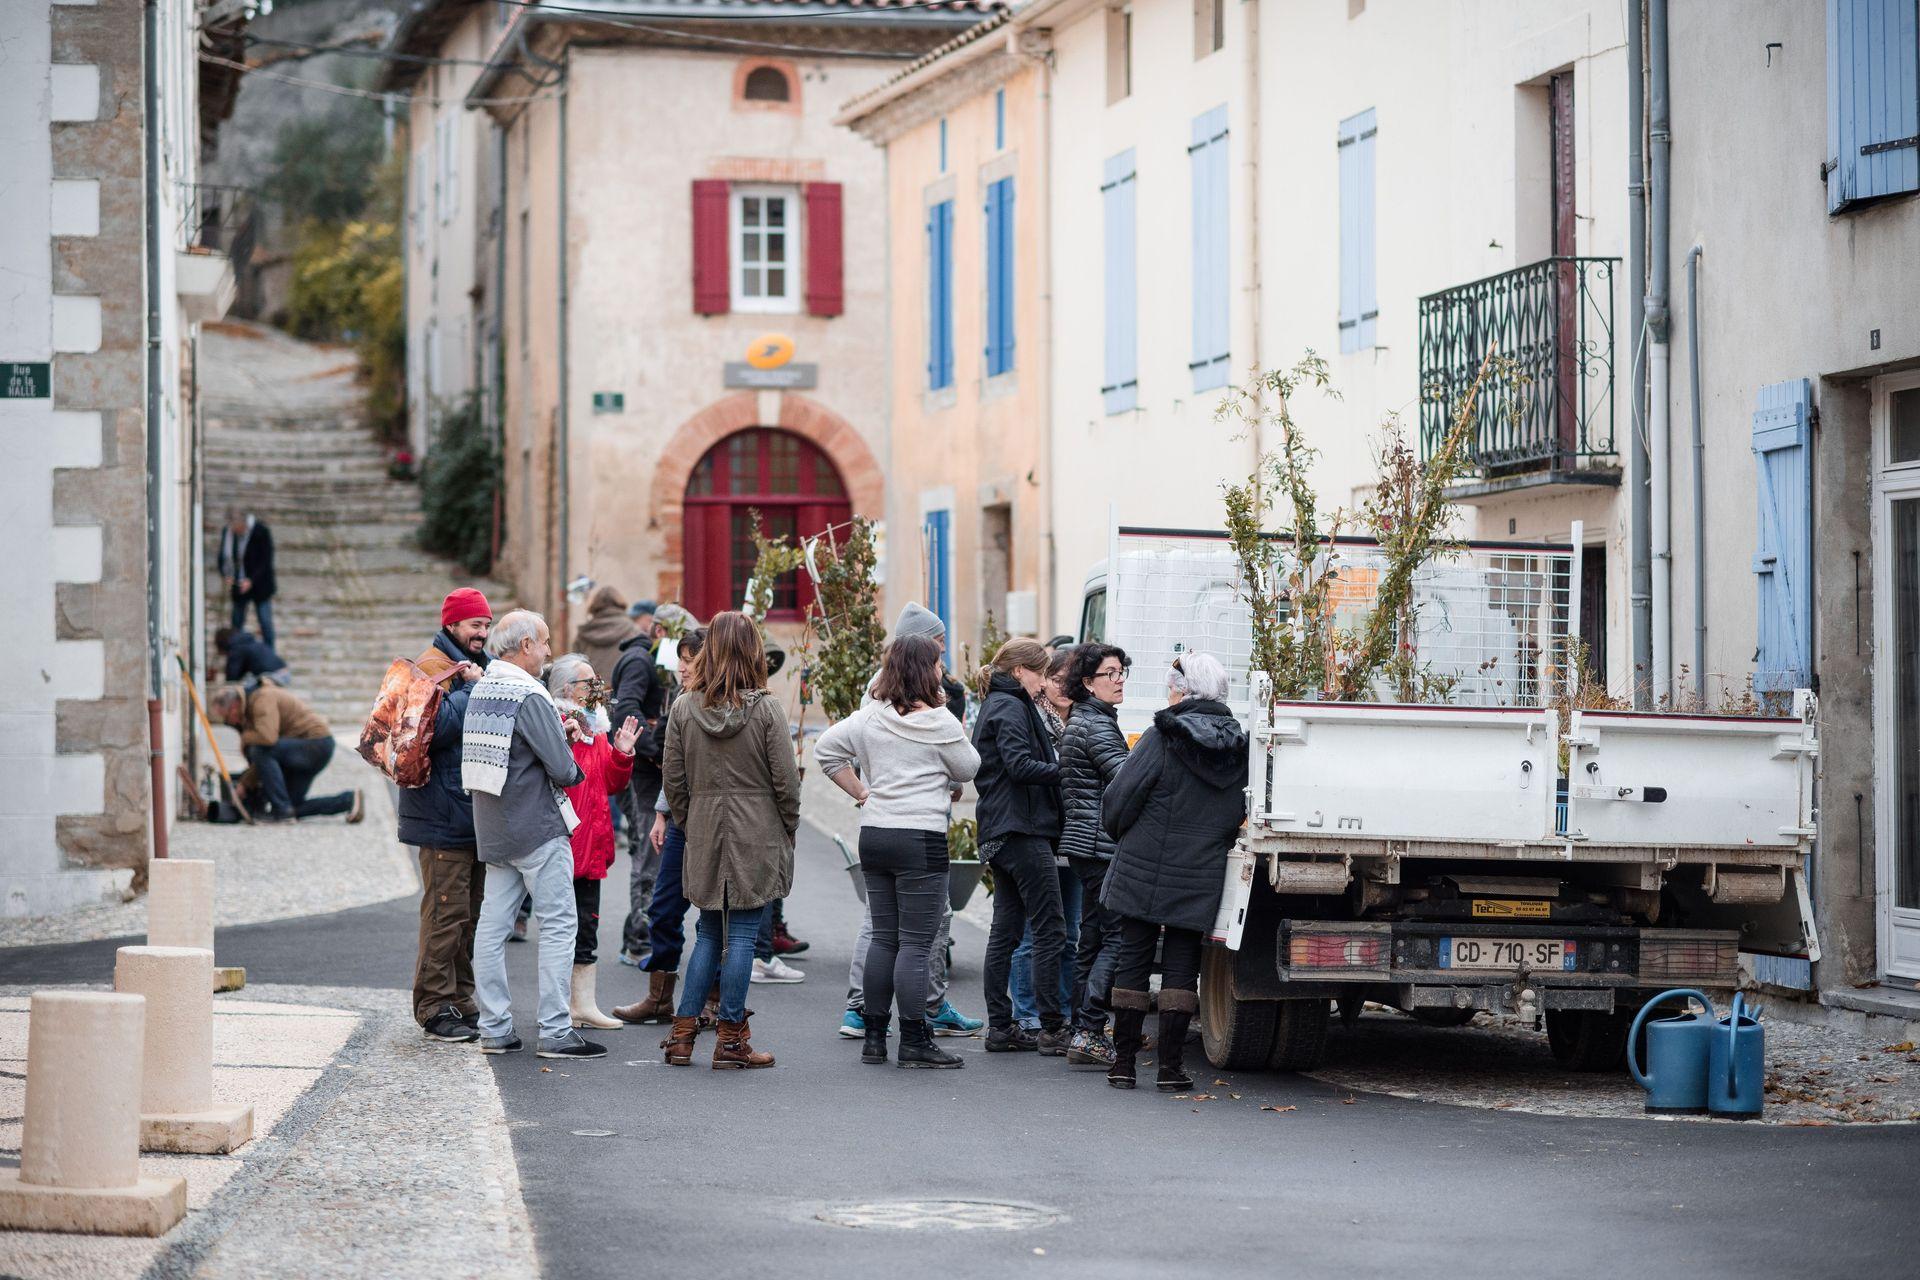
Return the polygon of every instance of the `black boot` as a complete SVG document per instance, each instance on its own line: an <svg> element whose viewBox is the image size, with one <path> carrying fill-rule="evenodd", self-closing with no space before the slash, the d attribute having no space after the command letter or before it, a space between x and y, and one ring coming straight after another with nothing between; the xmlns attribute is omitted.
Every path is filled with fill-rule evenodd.
<svg viewBox="0 0 1920 1280"><path fill-rule="evenodd" d="M901 1019L901 1037L897 1066L903 1068L955 1069L965 1067L964 1059L937 1046L934 1042L925 1019Z"/></svg>
<svg viewBox="0 0 1920 1280"><path fill-rule="evenodd" d="M868 1064L881 1064L888 1060L887 1040L891 1014L875 1015L869 1012L863 1014L864 1032L864 1042L862 1052L862 1062Z"/></svg>
<svg viewBox="0 0 1920 1280"><path fill-rule="evenodd" d="M1159 1060L1156 1087L1165 1092L1183 1092L1191 1089L1194 1083L1183 1067L1183 1058L1189 1024L1197 1007L1196 992L1164 989L1160 993L1157 1035Z"/></svg>
<svg viewBox="0 0 1920 1280"><path fill-rule="evenodd" d="M1107 1081L1113 1088L1132 1089L1136 1086L1136 1059L1141 1047L1141 1033L1146 1014L1149 996L1147 992L1114 988L1110 1002L1115 1024L1115 1058L1107 1073Z"/></svg>

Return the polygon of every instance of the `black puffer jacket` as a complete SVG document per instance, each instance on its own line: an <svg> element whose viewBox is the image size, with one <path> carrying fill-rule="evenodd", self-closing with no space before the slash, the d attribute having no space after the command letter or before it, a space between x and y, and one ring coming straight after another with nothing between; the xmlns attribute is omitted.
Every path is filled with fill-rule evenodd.
<svg viewBox="0 0 1920 1280"><path fill-rule="evenodd" d="M1015 678L995 671L976 718L972 740L982 762L976 776L978 839L983 842L1021 833L1057 840L1061 830L1060 765L1037 708Z"/></svg>
<svg viewBox="0 0 1920 1280"><path fill-rule="evenodd" d="M635 744L636 764L642 768L660 769L668 707L667 687L656 667L655 643L650 636L636 635L622 642L610 675L606 675L610 721L617 726L630 715L639 721L640 732Z"/></svg>
<svg viewBox="0 0 1920 1280"><path fill-rule="evenodd" d="M1107 790L1102 803L1102 823L1117 847L1103 887L1102 903L1117 915L1202 932L1211 929L1221 896L1226 858L1245 816L1248 738L1244 729L1225 705L1213 700L1189 700L1161 710Z"/></svg>
<svg viewBox="0 0 1920 1280"><path fill-rule="evenodd" d="M1073 705L1059 750L1062 775L1061 789L1064 817L1059 853L1065 856L1101 860L1111 859L1115 844L1101 827L1101 802L1103 794L1128 757L1127 743L1117 724L1117 708L1097 698L1089 698Z"/></svg>

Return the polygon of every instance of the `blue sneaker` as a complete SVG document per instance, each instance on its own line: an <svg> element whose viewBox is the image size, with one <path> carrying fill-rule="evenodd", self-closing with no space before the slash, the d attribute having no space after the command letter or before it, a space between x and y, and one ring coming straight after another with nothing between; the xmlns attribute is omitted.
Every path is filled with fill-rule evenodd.
<svg viewBox="0 0 1920 1280"><path fill-rule="evenodd" d="M863 1038L866 1030L861 1010L847 1009L838 1030L838 1035L842 1038L859 1040Z"/></svg>
<svg viewBox="0 0 1920 1280"><path fill-rule="evenodd" d="M939 1010L928 1018L927 1027L932 1034L942 1036L973 1036L978 1034L984 1024L982 1020L969 1017L959 1012L948 1001L943 1001Z"/></svg>

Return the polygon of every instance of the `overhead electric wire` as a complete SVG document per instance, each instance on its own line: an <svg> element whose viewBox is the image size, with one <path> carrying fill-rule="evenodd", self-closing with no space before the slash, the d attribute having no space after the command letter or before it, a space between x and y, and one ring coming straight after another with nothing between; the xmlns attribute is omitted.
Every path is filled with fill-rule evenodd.
<svg viewBox="0 0 1920 1280"><path fill-rule="evenodd" d="M830 12L799 15L776 12L754 13L689 13L684 20L708 22L810 22L827 19L884 17L905 11L924 10L963 10L976 8L962 0L910 0L906 3L852 7ZM539 0L489 0L506 7L599 17L620 17L618 10L550 3ZM977 10L983 21L1005 6L998 2ZM672 15L648 14L643 16L657 20L669 19Z"/></svg>
<svg viewBox="0 0 1920 1280"><path fill-rule="evenodd" d="M420 99L406 92L370 90L302 77L291 76L260 68L250 67L246 64L202 51L198 56L200 61L241 71L249 76L262 77L284 83L311 88L344 96L385 102L402 101L423 101L436 106L457 103L475 106L518 105L551 99L553 94L537 93L532 95L470 100L463 98L434 98Z"/></svg>

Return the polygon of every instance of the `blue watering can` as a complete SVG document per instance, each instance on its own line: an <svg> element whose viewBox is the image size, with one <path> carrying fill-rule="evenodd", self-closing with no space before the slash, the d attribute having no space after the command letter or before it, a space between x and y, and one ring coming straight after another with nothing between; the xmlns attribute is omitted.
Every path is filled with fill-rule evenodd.
<svg viewBox="0 0 1920 1280"><path fill-rule="evenodd" d="M1639 1009L1628 1036L1628 1067L1635 1081L1646 1091L1645 1111L1654 1114L1699 1114L1709 1110L1708 1072L1710 1055L1715 1049L1717 1023L1713 1007L1706 994L1694 989L1674 989L1662 993ZM1706 1010L1703 1016L1684 1011L1680 1015L1646 1021L1656 1007L1674 998L1697 1000ZM1644 1070L1639 1057L1640 1035L1643 1024L1646 1029L1646 1049Z"/></svg>
<svg viewBox="0 0 1920 1280"><path fill-rule="evenodd" d="M1729 1019L1714 1028L1707 1074L1707 1106L1713 1116L1731 1119L1751 1119L1760 1117L1764 1101L1764 1030L1753 1010L1745 1006L1743 996L1736 994Z"/></svg>

